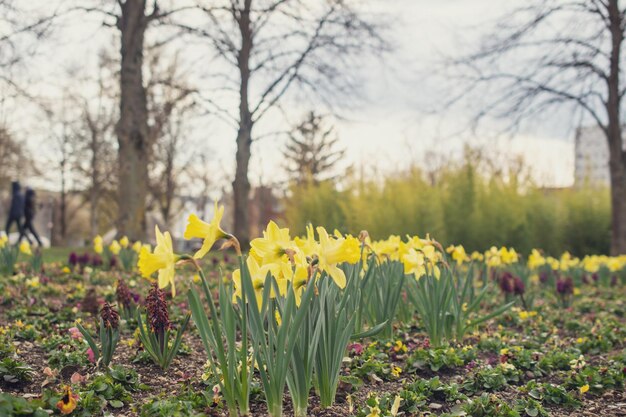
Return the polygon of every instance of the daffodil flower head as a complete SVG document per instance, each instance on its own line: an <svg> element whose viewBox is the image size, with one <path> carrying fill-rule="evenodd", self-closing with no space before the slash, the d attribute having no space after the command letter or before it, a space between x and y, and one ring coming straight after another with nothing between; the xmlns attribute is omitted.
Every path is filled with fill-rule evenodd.
<svg viewBox="0 0 626 417"><path fill-rule="evenodd" d="M175 284L175 267L178 257L174 254L172 241L169 231L162 234L157 226L155 225L156 245L152 253L147 247L143 246L139 254L138 265L139 270L143 277L150 278L154 273L158 271L158 283L160 290L171 284L172 292L172 296L176 295Z"/></svg>
<svg viewBox="0 0 626 417"><path fill-rule="evenodd" d="M360 242L355 238L350 239L330 237L327 232L323 227L317 227L317 231L319 239L318 268L327 273L340 288L345 288L346 282L346 277L344 271L336 265L344 262L355 263L360 259Z"/></svg>
<svg viewBox="0 0 626 417"><path fill-rule="evenodd" d="M313 225L309 223L306 227L306 237L302 238L297 236L294 240L297 247L303 252L305 256L312 256L319 252L319 244L315 238L315 231Z"/></svg>
<svg viewBox="0 0 626 417"><path fill-rule="evenodd" d="M123 236L119 241L119 243L122 248L126 248L129 246L130 242L128 237L127 236Z"/></svg>
<svg viewBox="0 0 626 417"><path fill-rule="evenodd" d="M140 253L142 246L143 246L141 241L136 241L132 246L132 250L138 254Z"/></svg>
<svg viewBox="0 0 626 417"><path fill-rule="evenodd" d="M249 243L255 255L263 264L279 263L288 259L287 251L296 249L296 244L291 240L288 228L280 228L274 221L270 221L266 229L263 233L263 237L254 239Z"/></svg>
<svg viewBox="0 0 626 417"><path fill-rule="evenodd" d="M114 255L118 255L122 248L120 244L117 240L113 240L113 241L109 246L109 251Z"/></svg>
<svg viewBox="0 0 626 417"><path fill-rule="evenodd" d="M31 252L30 244L26 241L22 241L19 246L19 251L24 254L29 256L32 255L32 250Z"/></svg>
<svg viewBox="0 0 626 417"><path fill-rule="evenodd" d="M248 257L246 260L246 264L252 283L258 308L261 310L263 303L263 294L266 282L267 275L271 272L271 265L266 265L260 266L253 257ZM233 298L232 300L234 304L238 298L242 298L242 292L243 290L241 278L241 270L238 269L233 272L232 276L234 287ZM270 292L270 297L275 297L275 293L272 288Z"/></svg>
<svg viewBox="0 0 626 417"><path fill-rule="evenodd" d="M211 249L217 240L231 236L223 231L220 225L224 212L224 206L218 207L217 201L215 203L215 214L210 223L208 223L200 219L195 214L191 214L188 219L188 223L184 233L184 238L188 240L190 239L197 238L203 239L202 247L193 255L194 259L200 259L206 255Z"/></svg>

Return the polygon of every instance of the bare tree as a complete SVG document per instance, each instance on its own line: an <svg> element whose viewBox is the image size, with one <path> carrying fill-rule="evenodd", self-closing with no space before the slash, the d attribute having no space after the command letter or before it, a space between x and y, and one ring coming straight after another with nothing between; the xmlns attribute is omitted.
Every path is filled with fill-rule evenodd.
<svg viewBox="0 0 626 417"><path fill-rule="evenodd" d="M148 0L120 0L116 2L98 3L94 6L80 6L75 9L105 15L105 26L116 27L120 35L120 81L119 119L115 128L118 141L118 177L123 180L118 181L118 233L127 235L132 239L143 239L146 231L146 204L149 186L148 167L152 152L146 86L144 82L144 56L147 30L150 26L162 21L176 12L187 9L188 7L171 8L167 10L161 10L159 0L153 0L148 10Z"/></svg>
<svg viewBox="0 0 626 417"><path fill-rule="evenodd" d="M147 86L148 98L150 141L154 144L153 155L150 165L150 193L160 212L164 224L169 225L175 209L173 205L175 194L179 186L180 174L185 164L180 161L186 141L185 132L186 124L195 104L192 96L196 91L189 87L185 74L181 71L177 54L163 66L163 54L159 47L151 51L148 65L150 76Z"/></svg>
<svg viewBox="0 0 626 417"><path fill-rule="evenodd" d="M339 97L354 96L357 81L355 64L367 52L383 50L386 46L379 33L381 28L369 22L361 2L349 0L304 1L300 0L219 0L206 2L198 0L200 7L205 11L209 24L202 26L178 24L190 32L207 37L221 62L211 65L220 70L220 86L206 102L210 109L231 121L236 131L236 169L233 185L234 209L234 232L245 246L249 239L249 203L251 185L247 175L254 139L253 128L266 116L279 109L279 104L284 103L288 93L301 93L300 99L306 97L320 100L331 109L337 108ZM226 108L217 102L221 92L229 96L237 110ZM229 99L218 101L224 103Z"/></svg>
<svg viewBox="0 0 626 417"><path fill-rule="evenodd" d="M71 102L80 112L74 126L77 145L74 151L79 156L75 161L75 172L82 181L86 200L89 204L89 210L90 236L94 236L100 232L100 228L103 222L108 226L113 226L106 219L104 205L108 205L114 200L116 183L115 178L116 169L114 127L118 118L116 104L119 99L119 95L117 87L118 77L116 69L119 63L104 50L100 52L99 63L99 70L96 79L87 79L85 83L79 84L76 89L69 94ZM95 84L95 94L86 93L93 84ZM77 76L70 77L75 80ZM102 204L104 200L108 204Z"/></svg>
<svg viewBox="0 0 626 417"><path fill-rule="evenodd" d="M324 118L314 112L309 112L305 120L298 125L290 132L288 141L283 151L288 173L299 183L318 182L322 180L332 179L332 170L345 154L345 149L336 149L339 139L332 126L326 127Z"/></svg>
<svg viewBox="0 0 626 417"><path fill-rule="evenodd" d="M25 173L29 172L33 166L31 156L23 142L16 139L9 129L6 126L0 125L0 165L2 168L0 171L0 187L6 188L12 180L23 177Z"/></svg>
<svg viewBox="0 0 626 417"><path fill-rule="evenodd" d="M10 95L25 96L31 98L23 84L19 81L15 71L18 67L21 70L25 68L24 62L26 58L36 53L38 45L51 31L56 13L44 14L39 13L18 0L0 0L0 82L9 87L8 91Z"/></svg>
<svg viewBox="0 0 626 417"><path fill-rule="evenodd" d="M622 48L624 37L626 6L622 0L537 0L521 7L504 17L493 34L488 37L477 52L456 61L456 69L460 69L472 87L462 92L461 97L477 92L484 98L490 98L476 117L478 121L487 114L511 118L515 127L523 120L566 105L582 110L603 132L609 144L612 212L612 229L611 250L613 254L626 253L626 157L622 135L622 104L626 88L621 76L623 68Z"/></svg>

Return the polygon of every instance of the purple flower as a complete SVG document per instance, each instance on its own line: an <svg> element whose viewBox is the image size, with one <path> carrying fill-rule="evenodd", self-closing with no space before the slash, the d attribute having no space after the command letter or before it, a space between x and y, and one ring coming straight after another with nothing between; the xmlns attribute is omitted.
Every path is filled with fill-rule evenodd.
<svg viewBox="0 0 626 417"><path fill-rule="evenodd" d="M84 253L78 257L78 263L79 263L81 267L88 265L91 259L90 255L88 253Z"/></svg>
<svg viewBox="0 0 626 417"><path fill-rule="evenodd" d="M68 260L68 264L72 266L76 266L78 262L78 256L75 252L71 252L69 255Z"/></svg>
<svg viewBox="0 0 626 417"><path fill-rule="evenodd" d="M556 283L556 290L558 294L564 296L573 294L574 285L571 277L567 277L565 278L559 278Z"/></svg>
<svg viewBox="0 0 626 417"><path fill-rule="evenodd" d="M513 284L513 293L516 295L523 295L525 291L525 285L521 278L517 277L514 277Z"/></svg>
<svg viewBox="0 0 626 417"><path fill-rule="evenodd" d="M96 254L92 256L91 261L91 265L95 267L98 267L102 265L103 263L103 261L100 255Z"/></svg>

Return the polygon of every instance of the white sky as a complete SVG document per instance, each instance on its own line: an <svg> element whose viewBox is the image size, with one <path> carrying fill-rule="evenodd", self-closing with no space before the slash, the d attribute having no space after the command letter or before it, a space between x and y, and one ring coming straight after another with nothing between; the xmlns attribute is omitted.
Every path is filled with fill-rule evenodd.
<svg viewBox="0 0 626 417"><path fill-rule="evenodd" d="M493 27L494 20L516 5L524 4L523 0L377 0L377 6L393 19L394 27L390 35L396 49L382 62L372 60L364 64L362 71L364 75L363 91L366 99L361 106L346 113L348 119L335 123L340 139L347 152L346 165L362 166L366 173L371 166L392 171L424 158L426 152L431 151L458 155L465 142L492 146L502 152L523 155L532 168L534 177L545 185L570 185L573 181L573 131L577 122L571 118L553 115L532 123L513 138L489 139L472 136L465 127L473 113L469 109L432 115L427 113L441 98L440 82L432 72L441 61L442 54L453 55L464 51L464 47ZM95 66L97 52L103 42L111 42L114 32L98 29L92 20L89 31L83 28L69 28L70 39L56 39L56 44L44 52L37 62L38 67L30 74L35 90L45 96L47 91L57 91L47 82L63 73L68 66ZM221 180L226 182L234 168L235 132L215 120L198 122L192 134L195 143L211 147L218 167L228 171ZM265 139L254 145L250 176L253 183L274 181L282 177L280 156L281 140ZM32 148L39 151L50 145L45 126L39 126L39 134L32 134L33 112L25 109L5 108L2 113L14 124L23 125L25 130L16 132L31 136L27 139ZM483 126L484 132L496 130L499 123L487 121ZM293 119L311 109L295 109ZM201 50L193 50L187 54L202 54Z"/></svg>

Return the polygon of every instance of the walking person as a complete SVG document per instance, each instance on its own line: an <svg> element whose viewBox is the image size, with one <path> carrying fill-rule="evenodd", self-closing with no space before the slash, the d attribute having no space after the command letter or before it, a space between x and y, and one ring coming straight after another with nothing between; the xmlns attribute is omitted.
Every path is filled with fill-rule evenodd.
<svg viewBox="0 0 626 417"><path fill-rule="evenodd" d="M17 226L20 235L21 237L23 233L22 224L22 218L24 214L24 197L21 192L21 188L18 181L12 181L12 195L10 209L5 228L6 235L9 236L11 227L14 222Z"/></svg>
<svg viewBox="0 0 626 417"><path fill-rule="evenodd" d="M30 240L27 234L28 230L33 235L37 242L40 247L43 245L40 238L34 227L33 222L36 210L36 198L35 192L31 187L27 187L25 192L24 203L24 221L18 242L21 242L22 238L26 237L30 244Z"/></svg>

